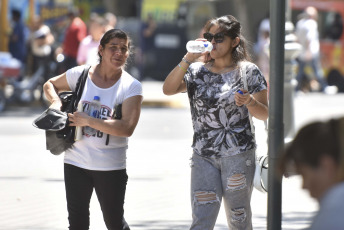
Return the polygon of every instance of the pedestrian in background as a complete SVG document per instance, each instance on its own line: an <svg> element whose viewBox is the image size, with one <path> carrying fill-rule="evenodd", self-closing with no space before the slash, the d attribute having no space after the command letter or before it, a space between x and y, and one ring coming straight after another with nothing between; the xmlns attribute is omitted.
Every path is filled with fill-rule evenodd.
<svg viewBox="0 0 344 230"><path fill-rule="evenodd" d="M256 63L259 68L262 72L269 86L269 80L270 62L269 55L270 35L270 23L269 16L267 16L267 17L263 19L259 25L258 31L257 42L254 47L255 56L257 57Z"/></svg>
<svg viewBox="0 0 344 230"><path fill-rule="evenodd" d="M131 41L128 35L123 30L113 29L106 32L100 42L98 53L100 62L90 68L81 99L80 100L85 111L95 96L99 96L101 105L100 119L92 117L83 112L75 112L69 115L70 126L90 127L98 131L93 135L83 135L81 139L76 141L72 147L65 152L64 163L65 186L69 217L70 230L89 229L89 205L92 194L95 189L107 228L113 230L129 229L123 218L126 186L128 178L126 170L126 153L128 146L128 138L134 131L139 119L142 100L142 84L123 70L130 53ZM59 110L62 105L57 93L63 91L74 91L79 77L84 70L85 66L78 66L47 81L44 86L45 95L52 103L50 107ZM116 104L122 104L122 119L114 119L114 109Z"/></svg>
<svg viewBox="0 0 344 230"><path fill-rule="evenodd" d="M12 17L12 26L11 24L12 29L11 33L9 37L9 41L8 45L9 51L13 57L20 61L22 65L22 75L25 68L27 50L26 43L26 36L25 32L27 29L24 23L22 22L21 17L21 13L18 9L14 9L11 11Z"/></svg>
<svg viewBox="0 0 344 230"><path fill-rule="evenodd" d="M65 56L63 57L65 58L63 62L64 70L61 71L63 72L71 68L77 66L77 56L78 50L80 43L87 35L87 27L86 25L80 17L78 17L79 13L77 8L73 8L69 10L68 14L68 18L70 23L66 30L64 40L61 48L60 46L56 51L57 54L61 53Z"/></svg>
<svg viewBox="0 0 344 230"><path fill-rule="evenodd" d="M210 41L214 47L210 53L206 52L201 54L188 52L181 61L168 75L163 86L163 90L166 95L172 95L183 92L187 92L189 99L194 132L193 143L193 155L191 165L191 197L193 221L190 230L209 230L214 228L222 200L224 200L227 219L229 229L252 229L252 214L250 205L255 167L255 152L256 148L255 137L250 125L249 114L261 120L266 120L268 116L267 83L258 67L249 61L245 40L241 33L241 24L234 16L226 15L209 21L205 27L204 39ZM248 90L244 90L244 83L242 77L242 71L246 71ZM193 62L202 55L207 55L206 62ZM245 62L246 70L242 67ZM238 93L240 89L243 94Z"/></svg>
<svg viewBox="0 0 344 230"><path fill-rule="evenodd" d="M306 8L300 16L300 20L297 22L296 27L295 34L299 43L301 44L301 53L297 59L298 63L298 72L296 78L298 84L295 90L302 90L302 84L306 76L305 71L305 66L311 66L314 73L316 79L320 87L320 91L327 93L336 93L336 87L334 86L329 87L324 77L324 76L320 61L320 48L318 26L317 20L318 18L318 12L316 8L310 6Z"/></svg>
<svg viewBox="0 0 344 230"><path fill-rule="evenodd" d="M149 77L150 72L155 68L156 62L155 42L155 38L157 26L157 24L152 14L148 14L146 19L142 24L140 30L140 44L141 50L138 52L141 53L140 62L140 79L142 79L146 77Z"/></svg>
<svg viewBox="0 0 344 230"><path fill-rule="evenodd" d="M48 78L50 73L49 70L50 61L52 60L53 48L52 46L55 40L51 32L49 26L45 25L43 21L39 15L34 15L31 27L31 32L29 38L29 50L32 57L31 66L31 74L35 73L40 66L44 66L44 77Z"/></svg>
<svg viewBox="0 0 344 230"><path fill-rule="evenodd" d="M326 229L337 230L342 230L344 225L344 220L343 216L344 210L344 201L343 203L344 192L344 118L330 120L325 122L314 122L303 127L297 134L293 141L287 146L280 159L280 169L282 174L287 175L291 172L295 172L301 175L303 180L302 187L308 190L311 196L319 202L320 207L309 230L322 230Z"/></svg>
<svg viewBox="0 0 344 230"><path fill-rule="evenodd" d="M98 55L97 55L100 42L101 39L105 32L107 24L106 20L102 17L97 14L92 14L90 18L89 25L89 35L84 38L81 42L78 49L77 60L78 65L84 65L82 64L93 65L99 63Z"/></svg>
<svg viewBox="0 0 344 230"><path fill-rule="evenodd" d="M107 23L105 30L108 31L108 30L116 28L117 23L117 19L116 15L110 12L106 12L104 15L104 17Z"/></svg>

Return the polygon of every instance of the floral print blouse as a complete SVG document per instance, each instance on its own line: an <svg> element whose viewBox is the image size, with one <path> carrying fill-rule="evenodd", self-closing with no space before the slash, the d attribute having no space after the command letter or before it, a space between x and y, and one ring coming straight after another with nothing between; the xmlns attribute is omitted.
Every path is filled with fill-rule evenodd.
<svg viewBox="0 0 344 230"><path fill-rule="evenodd" d="M244 88L240 67L229 72L221 74L213 73L204 66L205 63L197 62L190 65L184 77L187 87L187 91L189 99L194 133L192 146L195 152L200 155L206 157L219 157L236 155L247 151L256 148L255 138L250 125L248 110L245 106L238 107L235 103L234 95L240 88ZM250 95L267 89L267 84L265 79L261 72L255 64L246 61L246 71L248 90Z"/></svg>

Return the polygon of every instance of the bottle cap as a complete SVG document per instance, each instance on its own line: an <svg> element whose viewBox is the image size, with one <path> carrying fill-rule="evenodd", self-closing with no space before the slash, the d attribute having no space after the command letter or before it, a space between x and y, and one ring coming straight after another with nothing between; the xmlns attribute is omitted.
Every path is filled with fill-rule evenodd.
<svg viewBox="0 0 344 230"><path fill-rule="evenodd" d="M99 102L100 98L99 96L98 96L94 96L94 100L98 100Z"/></svg>

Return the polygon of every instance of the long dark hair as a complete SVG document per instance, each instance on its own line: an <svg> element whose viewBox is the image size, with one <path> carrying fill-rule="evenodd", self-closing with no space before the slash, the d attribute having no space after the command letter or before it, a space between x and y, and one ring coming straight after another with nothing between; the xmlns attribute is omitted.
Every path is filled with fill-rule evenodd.
<svg viewBox="0 0 344 230"><path fill-rule="evenodd" d="M246 45L246 40L241 33L241 25L240 23L234 16L230 15L225 15L227 16L222 16L208 21L205 26L205 32L209 32L210 28L214 26L214 25L218 25L221 31L222 32L223 32L232 39L239 37L240 41L238 45L234 48L231 54L234 62L237 63L241 61L251 61L251 59L248 53Z"/></svg>
<svg viewBox="0 0 344 230"><path fill-rule="evenodd" d="M107 44L114 38L124 39L124 40L128 41L128 48L129 56L131 53L131 39L127 33L122 30L118 29L110 29L104 34L100 41L100 47L101 45L104 49L106 45ZM102 57L98 51L99 62L101 63L102 59Z"/></svg>

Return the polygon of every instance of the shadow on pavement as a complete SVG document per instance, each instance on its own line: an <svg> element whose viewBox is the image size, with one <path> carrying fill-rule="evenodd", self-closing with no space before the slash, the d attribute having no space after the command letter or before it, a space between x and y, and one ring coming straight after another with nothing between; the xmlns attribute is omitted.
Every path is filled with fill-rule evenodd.
<svg viewBox="0 0 344 230"><path fill-rule="evenodd" d="M0 117L26 117L30 115L34 115L36 114L38 115L43 112L46 108L42 106L33 104L29 104L31 105L13 105L7 106L5 110L1 112L0 113Z"/></svg>
<svg viewBox="0 0 344 230"><path fill-rule="evenodd" d="M159 221L145 221L139 222L129 223L131 229L137 229L148 230L146 229L153 230L182 230L189 229L191 222L192 221L184 221L186 220L180 221L163 220ZM224 225L218 224L217 224L214 229L215 230L228 230L228 227Z"/></svg>
<svg viewBox="0 0 344 230"><path fill-rule="evenodd" d="M283 213L282 222L283 230L293 230L297 228L297 227L304 226L306 227L311 225L313 218L316 214L318 212L285 212Z"/></svg>

